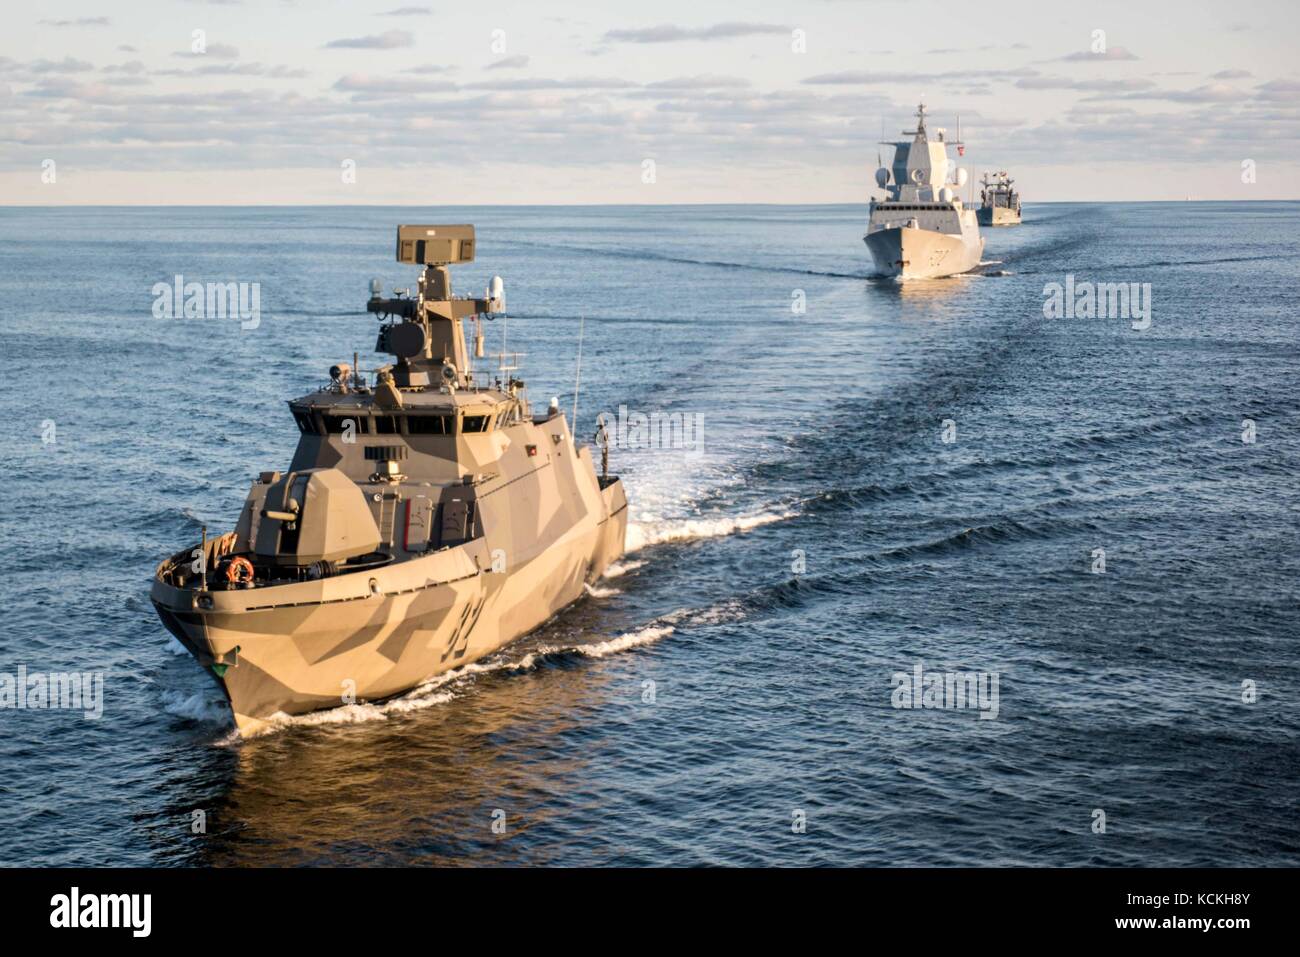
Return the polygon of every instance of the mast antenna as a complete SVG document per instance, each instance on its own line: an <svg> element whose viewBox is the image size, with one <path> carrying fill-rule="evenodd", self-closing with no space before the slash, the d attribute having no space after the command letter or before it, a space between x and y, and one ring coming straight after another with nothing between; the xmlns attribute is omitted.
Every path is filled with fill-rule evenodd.
<svg viewBox="0 0 1300 957"><path fill-rule="evenodd" d="M576 438L577 430L577 418L581 371L582 348L583 342L583 333L585 322L585 316L580 316L580 323L577 352L575 386L571 427L572 433Z"/></svg>

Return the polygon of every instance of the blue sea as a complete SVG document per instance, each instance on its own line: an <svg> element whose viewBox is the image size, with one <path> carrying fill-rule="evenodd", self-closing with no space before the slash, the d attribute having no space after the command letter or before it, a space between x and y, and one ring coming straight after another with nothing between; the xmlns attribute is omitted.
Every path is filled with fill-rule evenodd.
<svg viewBox="0 0 1300 957"><path fill-rule="evenodd" d="M1022 227L986 231L985 264L968 277L901 283L870 278L863 206L355 208L81 208L0 210L0 340L3 344L0 673L102 672L102 714L12 706L0 709L0 862L11 865L872 865L1291 865L1300 848L1300 204L1027 204ZM234 522L252 476L287 465L298 436L285 401L321 386L333 362L379 364L366 284L414 285L415 271L392 261L396 223L475 223L478 260L453 271L458 293L478 293L494 273L504 277L510 319L487 324L487 349L517 349L535 407L555 396L570 415L582 346L576 433L591 436L598 412L687 415L704 429L693 448L613 449L632 504L628 555L574 607L488 661L389 702L321 712L254 740L237 740L215 684L161 627L146 596L159 560ZM1072 281L1150 284L1150 327L1119 318L1045 319L1045 285ZM183 281L259 283L260 320L155 318L155 285ZM899 691L916 671L996 676L996 708L901 708Z"/></svg>

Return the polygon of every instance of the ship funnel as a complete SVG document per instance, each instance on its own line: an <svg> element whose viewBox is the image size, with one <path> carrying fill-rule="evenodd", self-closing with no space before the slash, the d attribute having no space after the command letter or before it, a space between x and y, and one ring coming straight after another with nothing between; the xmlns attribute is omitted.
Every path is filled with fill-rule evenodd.
<svg viewBox="0 0 1300 957"><path fill-rule="evenodd" d="M882 166L875 171L875 179L878 187L883 188L888 184L890 174L888 169Z"/></svg>

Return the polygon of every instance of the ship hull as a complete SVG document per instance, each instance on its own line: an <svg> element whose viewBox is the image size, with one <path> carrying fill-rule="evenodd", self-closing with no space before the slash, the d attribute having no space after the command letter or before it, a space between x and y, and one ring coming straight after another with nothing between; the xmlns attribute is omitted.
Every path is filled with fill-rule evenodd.
<svg viewBox="0 0 1300 957"><path fill-rule="evenodd" d="M979 265L985 241L973 230L954 234L922 229L910 226L884 228L870 232L863 239L871 255L878 275L902 278L936 278L964 273Z"/></svg>
<svg viewBox="0 0 1300 957"><path fill-rule="evenodd" d="M980 207L977 211L978 222L982 226L1007 226L1016 225L1021 222L1021 213L1016 210L1004 207Z"/></svg>
<svg viewBox="0 0 1300 957"><path fill-rule="evenodd" d="M150 595L164 624L218 682L229 701L239 733L253 736L289 716L390 698L485 657L532 630L584 595L585 585L595 580L623 553L627 520L626 499L618 479L599 488L584 449L581 459L591 486L580 490L580 498L595 508L567 511L576 521L549 520L543 537L510 550L490 536L410 560L317 581L241 590L209 591L212 608L199 608L194 591L171 586L158 576ZM513 553L521 558L496 562L495 558Z"/></svg>

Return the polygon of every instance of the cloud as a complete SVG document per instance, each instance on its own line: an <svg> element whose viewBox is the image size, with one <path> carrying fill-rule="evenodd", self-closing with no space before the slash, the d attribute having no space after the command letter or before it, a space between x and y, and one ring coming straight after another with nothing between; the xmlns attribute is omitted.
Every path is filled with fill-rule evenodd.
<svg viewBox="0 0 1300 957"><path fill-rule="evenodd" d="M85 83L67 78L57 78L55 79L42 80L32 89L27 91L25 95L43 98L84 100L89 101L109 99L109 86L99 83Z"/></svg>
<svg viewBox="0 0 1300 957"><path fill-rule="evenodd" d="M577 77L568 79L523 78L482 81L465 85L466 89L492 90L497 91L567 90L611 90L636 88L639 84L619 78L605 77Z"/></svg>
<svg viewBox="0 0 1300 957"><path fill-rule="evenodd" d="M856 85L907 84L958 81L964 79L1011 79L1036 76L1036 71L1026 68L1003 70L979 70L931 72L885 71L843 71L812 76L800 81L807 85Z"/></svg>
<svg viewBox="0 0 1300 957"><path fill-rule="evenodd" d="M679 77L650 83L646 85L646 90L691 90L747 87L751 85L749 80L737 77L710 75L698 75L689 77Z"/></svg>
<svg viewBox="0 0 1300 957"><path fill-rule="evenodd" d="M985 53L1000 50L1020 50L1029 49L1027 44L1018 42L1006 45L992 44L984 44L979 46L959 48L955 47L935 48L926 51L927 55L950 55L966 53Z"/></svg>
<svg viewBox="0 0 1300 957"><path fill-rule="evenodd" d="M509 69L526 67L530 61L529 55L513 55L496 61L488 65L485 69Z"/></svg>
<svg viewBox="0 0 1300 957"><path fill-rule="evenodd" d="M931 91L937 115L960 112L975 161L1073 166L1085 174L1094 158L1142 167L1132 145L1155 141L1188 144L1165 161L1171 170L1228 159L1230 175L1243 141L1257 143L1258 159L1294 154L1300 146L1300 73L1269 69L1267 58L1225 56L1216 67L1187 46L1159 67L1196 69L1192 76L1161 75L1142 67L1028 63L1069 52L1069 38L1018 56L998 37L998 54L970 54L970 71L941 56L919 57L917 51L948 45L976 47L985 41L934 35L903 37L893 59L867 53L880 40L860 39L835 60L769 58L760 47L785 47L786 28L771 23L787 13L657 14L580 24L581 37L545 54L536 67L522 57L445 57L430 31L439 21L405 13L412 32L396 31L398 49L384 39L393 0L365 9L372 19L305 32L285 30L281 67L210 56L169 57L172 50L188 48L188 31L156 52L114 52L113 31L48 31L47 37L97 39L103 51L92 64L50 52L75 46L51 43L0 66L0 76L14 87L0 105L0 169L18 168L62 148L99 168L137 172L319 168L333 181L341 155L379 167L426 171L441 164L476 175L498 165L512 182L523 182L522 171L540 166L623 167L635 183L640 156L669 155L680 168L703 170L726 188L742 189L766 166L791 169L794 191L817 188L832 169L856 168L874 158L882 114L894 131L907 127L918 93ZM636 73L616 60L636 51L649 43L648 53L673 55ZM327 42L373 55L336 58L322 71L318 49ZM1256 63L1259 80L1225 70L1231 58ZM595 39L610 55L600 62L582 55ZM307 81L279 80L292 66L311 70ZM232 42L249 34L212 30L208 36ZM36 72L24 61L49 56ZM713 23L729 16L752 23ZM305 16L318 4L298 4Z"/></svg>
<svg viewBox="0 0 1300 957"><path fill-rule="evenodd" d="M674 42L686 40L703 40L726 39L755 35L789 33L789 28L775 24L736 22L726 22L700 28L690 28L669 24L646 28L613 30L607 31L603 38L609 42L623 42L644 44Z"/></svg>
<svg viewBox="0 0 1300 957"><path fill-rule="evenodd" d="M27 64L25 68L34 73L62 73L85 72L94 69L93 64L66 56L62 61L38 60Z"/></svg>
<svg viewBox="0 0 1300 957"><path fill-rule="evenodd" d="M1144 78L1085 80L1056 76L1042 76L1036 75L1021 78L1015 84L1019 89L1034 90L1067 90L1098 93L1119 93L1134 92L1151 89L1155 86L1154 81Z"/></svg>
<svg viewBox="0 0 1300 957"><path fill-rule="evenodd" d="M1081 51L1072 53L1060 58L1063 61L1126 61L1140 59L1122 46L1113 46L1107 48L1104 52L1096 53L1089 51Z"/></svg>
<svg viewBox="0 0 1300 957"><path fill-rule="evenodd" d="M132 75L144 74L146 70L144 63L138 60L133 60L119 64L106 66L102 68L102 72L113 73L120 73Z"/></svg>
<svg viewBox="0 0 1300 957"><path fill-rule="evenodd" d="M394 17L432 15L433 11L431 7L424 7L406 6L387 11L379 15L382 16Z"/></svg>
<svg viewBox="0 0 1300 957"><path fill-rule="evenodd" d="M342 92L365 95L371 97L403 97L427 93L451 91L457 89L457 85L449 81L435 81L393 77L378 77L360 73L352 73L342 77L334 84L333 88Z"/></svg>
<svg viewBox="0 0 1300 957"><path fill-rule="evenodd" d="M292 68L281 65L270 66L255 62L245 63L214 63L183 70L155 70L152 75L159 76L260 76L283 79L307 77L309 73L306 69Z"/></svg>
<svg viewBox="0 0 1300 957"><path fill-rule="evenodd" d="M1220 84L1211 84L1188 90L1164 90L1145 88L1137 88L1129 90L1099 88L1097 94L1087 99L1088 101L1102 99L1141 100L1156 100L1174 103L1207 104L1218 104L1244 101L1248 97L1238 89ZM1116 81L1136 83L1138 81Z"/></svg>
<svg viewBox="0 0 1300 957"><path fill-rule="evenodd" d="M1277 100L1287 102L1300 99L1300 81L1294 80L1278 80L1265 83L1256 87L1256 96L1261 99L1270 101Z"/></svg>
<svg viewBox="0 0 1300 957"><path fill-rule="evenodd" d="M1252 78L1253 74L1250 71L1242 69L1226 69L1213 74L1211 78L1217 80L1245 79Z"/></svg>
<svg viewBox="0 0 1300 957"><path fill-rule="evenodd" d="M38 22L43 25L61 28L77 26L102 26L106 27L111 25L111 20L107 17L81 17L83 18L57 20L45 19Z"/></svg>
<svg viewBox="0 0 1300 957"><path fill-rule="evenodd" d="M325 44L325 48L346 49L393 49L414 46L414 36L411 32L403 30L391 30L381 34L335 40Z"/></svg>
<svg viewBox="0 0 1300 957"><path fill-rule="evenodd" d="M226 59L230 60L237 59L239 55L238 49L232 45L221 43L211 43L206 45L204 52L190 51L182 51L173 53L174 57L189 59L201 58Z"/></svg>
<svg viewBox="0 0 1300 957"><path fill-rule="evenodd" d="M124 52L133 53L138 52L137 48L131 45L127 44L122 44L117 47L117 51Z"/></svg>

